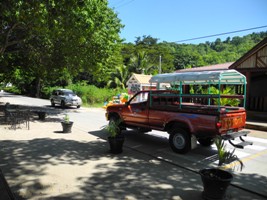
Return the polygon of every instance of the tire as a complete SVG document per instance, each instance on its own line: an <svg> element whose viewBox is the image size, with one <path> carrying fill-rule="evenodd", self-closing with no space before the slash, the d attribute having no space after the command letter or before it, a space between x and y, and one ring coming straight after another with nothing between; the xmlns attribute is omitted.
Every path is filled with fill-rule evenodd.
<svg viewBox="0 0 267 200"><path fill-rule="evenodd" d="M77 108L80 108L80 105L78 105Z"/></svg>
<svg viewBox="0 0 267 200"><path fill-rule="evenodd" d="M51 101L51 106L54 107L55 107L55 104L53 98Z"/></svg>
<svg viewBox="0 0 267 200"><path fill-rule="evenodd" d="M61 107L64 108L65 108L65 103L62 99L61 103Z"/></svg>
<svg viewBox="0 0 267 200"><path fill-rule="evenodd" d="M198 141L201 145L206 147L210 146L214 143L214 139L212 138L201 138L199 139L198 140Z"/></svg>
<svg viewBox="0 0 267 200"><path fill-rule="evenodd" d="M177 153L184 154L190 151L191 149L191 139L189 134L183 129L182 129L178 126L174 126L169 132L170 136L169 137L169 142L171 147L173 151Z"/></svg>

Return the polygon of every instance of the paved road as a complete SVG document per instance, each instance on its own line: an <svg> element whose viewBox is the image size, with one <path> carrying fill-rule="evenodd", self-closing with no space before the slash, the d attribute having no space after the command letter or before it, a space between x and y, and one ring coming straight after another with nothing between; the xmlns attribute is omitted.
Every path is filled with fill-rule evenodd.
<svg viewBox="0 0 267 200"><path fill-rule="evenodd" d="M125 147L153 157L160 160L175 164L195 172L204 167L214 166L217 163L215 146L214 145L208 148L201 147L200 145L189 153L185 155L181 155L173 153L170 148L168 142L168 134L157 131L153 131L147 134L140 134L134 131L128 130L126 133L126 140ZM237 172L234 181L234 185L248 190L252 190L267 197L266 185L267 181L267 172L266 168L267 160L267 140L258 136L265 135L267 134L264 132L251 130L251 135L247 139L254 142L253 146L248 146L244 149L236 149L236 153L240 159L241 158L245 165L245 167L242 172ZM92 109L89 112L87 108L82 107L79 109L72 108L62 109L59 107L55 107L69 114L71 120L75 121L75 127L89 132L92 134L97 133L97 136L104 138L104 133L99 132L107 123L104 116L105 110L100 108ZM49 100L38 99L25 97L2 94L2 98L9 99L10 103L35 105L44 106L49 106L50 104ZM229 144L227 148L233 148ZM260 183L255 185L255 182ZM256 136L258 137L251 137Z"/></svg>

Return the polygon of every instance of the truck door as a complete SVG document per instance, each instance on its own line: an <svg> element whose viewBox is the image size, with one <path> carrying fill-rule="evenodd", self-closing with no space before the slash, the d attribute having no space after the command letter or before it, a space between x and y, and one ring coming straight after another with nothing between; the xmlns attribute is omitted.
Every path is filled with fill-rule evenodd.
<svg viewBox="0 0 267 200"><path fill-rule="evenodd" d="M131 98L126 109L128 110L125 112L124 113L124 121L128 124L139 126L148 126L148 98L149 92L147 91L145 92L140 92Z"/></svg>

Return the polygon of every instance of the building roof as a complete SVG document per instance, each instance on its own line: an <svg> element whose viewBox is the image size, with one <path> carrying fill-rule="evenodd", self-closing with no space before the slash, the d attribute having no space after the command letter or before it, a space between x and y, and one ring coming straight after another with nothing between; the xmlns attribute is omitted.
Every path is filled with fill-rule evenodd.
<svg viewBox="0 0 267 200"><path fill-rule="evenodd" d="M237 69L239 65L251 57L252 55L257 53L258 51L266 46L267 46L267 37L265 38L260 42L256 45L250 50L241 57L228 68L231 69ZM255 65L254 68L256 67Z"/></svg>
<svg viewBox="0 0 267 200"><path fill-rule="evenodd" d="M129 80L127 81L126 85L133 84L150 84L149 81L152 76L152 75L137 74L133 73Z"/></svg>
<svg viewBox="0 0 267 200"><path fill-rule="evenodd" d="M187 72L195 72L210 71L226 70L235 62L227 62L227 63L212 65L199 67L189 68L185 69L177 70L176 73Z"/></svg>

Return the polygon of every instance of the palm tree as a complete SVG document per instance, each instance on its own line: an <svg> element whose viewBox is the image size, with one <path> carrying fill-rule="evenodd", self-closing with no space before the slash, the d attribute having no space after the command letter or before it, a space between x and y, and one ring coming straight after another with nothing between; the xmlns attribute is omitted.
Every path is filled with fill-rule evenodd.
<svg viewBox="0 0 267 200"><path fill-rule="evenodd" d="M120 66L117 66L115 70L116 71L111 74L111 80L108 81L107 85L110 87L115 85L117 87L121 87L119 88L125 89L126 87L126 83L129 78L129 72L127 66L123 65Z"/></svg>
<svg viewBox="0 0 267 200"><path fill-rule="evenodd" d="M146 51L142 50L143 51L139 50L141 51L137 51L136 55L134 56L130 59L132 68L134 68L134 70L133 71L144 74L149 74L152 68L156 67L152 65L151 64L149 61L149 57Z"/></svg>

